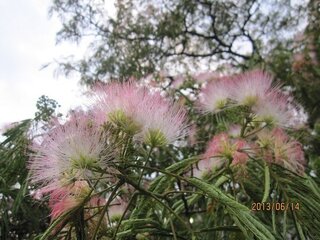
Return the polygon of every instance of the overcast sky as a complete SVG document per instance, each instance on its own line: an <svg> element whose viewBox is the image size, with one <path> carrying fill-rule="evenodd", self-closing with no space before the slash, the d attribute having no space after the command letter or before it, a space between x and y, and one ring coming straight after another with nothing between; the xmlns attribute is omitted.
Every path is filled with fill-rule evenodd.
<svg viewBox="0 0 320 240"><path fill-rule="evenodd" d="M60 29L60 22L55 18L48 18L48 8L50 0L0 0L0 108L0 127L7 123L13 122L32 117L36 110L36 101L43 94L58 101L61 106L60 110L64 113L68 110L84 102L84 97L81 96L83 91L75 78L54 77L54 71L55 67L51 67L40 70L42 65L64 56L68 56L72 53L76 53L80 55L84 53L84 48L69 44L55 46L55 33Z"/></svg>

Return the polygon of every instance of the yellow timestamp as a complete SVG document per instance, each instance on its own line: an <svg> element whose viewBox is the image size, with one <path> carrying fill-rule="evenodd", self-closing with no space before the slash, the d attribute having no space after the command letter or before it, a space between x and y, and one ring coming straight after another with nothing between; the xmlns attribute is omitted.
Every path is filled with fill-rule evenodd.
<svg viewBox="0 0 320 240"><path fill-rule="evenodd" d="M251 205L251 210L254 211L274 211L272 210L279 211L286 211L291 210L295 211L300 210L300 203L288 202L253 202Z"/></svg>

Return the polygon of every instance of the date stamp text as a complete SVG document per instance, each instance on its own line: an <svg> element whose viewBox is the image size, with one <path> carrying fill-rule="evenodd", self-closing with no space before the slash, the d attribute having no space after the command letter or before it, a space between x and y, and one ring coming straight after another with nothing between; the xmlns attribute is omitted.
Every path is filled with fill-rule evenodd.
<svg viewBox="0 0 320 240"><path fill-rule="evenodd" d="M254 202L253 204L252 202L251 209L253 211L287 211L289 210L296 211L300 210L300 206L301 207L299 203L287 202Z"/></svg>

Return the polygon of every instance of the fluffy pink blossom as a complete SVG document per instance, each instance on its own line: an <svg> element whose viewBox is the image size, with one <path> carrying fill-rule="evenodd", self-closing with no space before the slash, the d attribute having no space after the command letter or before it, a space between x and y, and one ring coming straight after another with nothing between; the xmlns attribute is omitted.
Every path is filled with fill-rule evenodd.
<svg viewBox="0 0 320 240"><path fill-rule="evenodd" d="M236 104L250 107L252 112L255 116L256 121L266 122L268 124L285 126L292 122L292 116L294 112L298 112L296 105L280 90L280 86L272 83L272 77L268 74L259 70L252 71L230 77L224 77L209 83L202 91L200 95L200 102L201 108L206 112L211 112L215 113L224 108Z"/></svg>
<svg viewBox="0 0 320 240"><path fill-rule="evenodd" d="M86 181L77 181L67 186L62 187L54 190L50 193L49 206L51 210L51 219L53 220L60 216L61 215L73 209L81 204L90 192L90 189Z"/></svg>
<svg viewBox="0 0 320 240"><path fill-rule="evenodd" d="M184 109L160 96L160 94L154 94L146 101L141 105L138 111L137 120L143 128L141 132L137 137L150 145L155 146L164 145L172 143L184 134L185 127L186 113Z"/></svg>
<svg viewBox="0 0 320 240"><path fill-rule="evenodd" d="M224 133L222 133L213 137L213 138L209 143L206 151L203 155L201 160L198 163L198 169L195 169L194 174L197 177L201 176L206 173L210 172L214 169L220 168L229 160L232 165L242 164L246 163L249 157L248 153L246 151L248 145L246 141L241 139L230 139L228 135Z"/></svg>
<svg viewBox="0 0 320 240"><path fill-rule="evenodd" d="M95 119L100 125L108 121L125 129L126 130L135 132L139 130L139 126L134 121L140 104L144 102L148 96L148 92L146 88L139 87L135 84L131 82L125 83L115 83L115 82L105 85L98 85L94 87L95 102L94 103L93 111L95 115Z"/></svg>
<svg viewBox="0 0 320 240"><path fill-rule="evenodd" d="M234 77L234 83L232 91L232 99L236 102L241 105L249 106L253 106L259 103L263 99L264 99L268 92L273 91L278 88L272 86L272 77L268 74L262 71L258 70L253 70L255 71L251 71L235 76Z"/></svg>
<svg viewBox="0 0 320 240"><path fill-rule="evenodd" d="M103 136L99 129L95 127L91 119L82 114L75 114L70 120L63 124L57 120L53 123L52 128L49 132L43 139L41 143L34 142L30 149L34 152L29 163L32 182L43 185L42 192L45 193L64 186L75 180L89 177L93 174L90 169L103 166L108 159L110 159L111 154L107 150Z"/></svg>
<svg viewBox="0 0 320 240"><path fill-rule="evenodd" d="M68 197L66 197L63 199L50 206L52 210L51 211L51 217L52 221L54 220L64 213L65 213L71 210L80 204L79 203L74 197L70 196Z"/></svg>
<svg viewBox="0 0 320 240"><path fill-rule="evenodd" d="M267 124L283 126L289 125L289 124L293 118L293 110L289 108L290 103L288 97L285 95L279 92L272 92L268 94L257 104L257 105L253 107L253 111L256 115L256 119L260 121L266 122ZM290 106L294 107L293 105Z"/></svg>
<svg viewBox="0 0 320 240"><path fill-rule="evenodd" d="M102 88L98 87L96 107L93 110L97 116L96 119L105 119L102 121L108 121L113 123L120 127L125 131L132 134L136 140L142 141L152 145L161 145L170 144L181 136L185 127L185 118L186 112L180 107L164 98L157 92L149 92L146 88L138 86L132 83L113 83Z"/></svg>
<svg viewBox="0 0 320 240"><path fill-rule="evenodd" d="M261 148L258 152L266 161L275 163L281 165L286 168L290 170L298 173L303 175L304 169L305 161L303 149L301 144L297 141L290 138L281 128L276 128L271 131L263 131L258 134L258 142Z"/></svg>
<svg viewBox="0 0 320 240"><path fill-rule="evenodd" d="M231 97L233 92L232 91L234 84L234 82L232 78L223 77L215 81L210 82L202 91L200 97L200 103L201 109L202 109L206 112L217 112L226 107Z"/></svg>
<svg viewBox="0 0 320 240"><path fill-rule="evenodd" d="M249 157L248 153L243 150L243 149L247 149L249 147L248 143L244 140L240 139L237 139L233 145L233 152L232 156L233 160L232 161L232 165L243 164L245 164L247 161Z"/></svg>

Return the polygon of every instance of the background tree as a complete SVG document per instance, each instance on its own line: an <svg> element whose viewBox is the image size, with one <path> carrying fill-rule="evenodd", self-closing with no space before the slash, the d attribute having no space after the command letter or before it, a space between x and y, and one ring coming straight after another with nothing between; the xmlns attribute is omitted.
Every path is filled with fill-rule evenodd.
<svg viewBox="0 0 320 240"><path fill-rule="evenodd" d="M31 143L47 126L49 119L56 114L56 109L59 105L56 101L43 95L39 99L36 105L38 110L35 114L35 119L27 119L20 122L10 124L5 129L1 129L4 139L0 144L0 239L33 239L38 233L42 232L47 228L49 221L49 213L47 207L43 204L39 204L33 200L37 197L28 180L29 172L27 165L30 153L29 147ZM36 132L33 130L37 128Z"/></svg>
<svg viewBox="0 0 320 240"><path fill-rule="evenodd" d="M293 35L306 24L307 4L303 2L294 4L287 1L261 1L257 0L235 1L181 0L176 1L160 0L147 1L143 0L122 0L116 1L116 16L112 18L106 15L104 1L63 1L57 0L52 3L50 13L58 15L64 25L57 35L58 42L66 40L78 42L91 35L90 54L83 59L75 62L68 61L60 65L64 72L77 71L81 73L81 81L88 84L109 78L126 79L133 76L139 77L162 70L167 71L171 74L183 73L187 71L215 69L226 63L238 68L263 62L267 54L281 42L285 46L289 45Z"/></svg>
<svg viewBox="0 0 320 240"><path fill-rule="evenodd" d="M57 34L57 42L70 41L79 42L85 39L90 42L88 55L80 60L73 60L61 61L59 65L59 71L68 75L73 72L80 73L80 83L91 85L97 81L107 81L111 79L125 80L134 77L140 78L149 74L174 76L178 74L191 74L195 72L213 70L234 72L246 69L259 68L273 72L278 81L287 86L287 90L296 96L307 113L310 129L303 132L302 137L306 145L310 147L310 154L313 164L319 165L319 134L311 135L313 130L318 134L319 104L319 55L320 51L319 30L319 2L315 0L306 1L258 0L229 1L209 0L180 0L176 1L162 0L147 1L143 0L119 0L115 2L116 14L113 18L106 14L106 6L105 1L70 1L54 0L50 10L50 14L56 14L61 20L63 26Z"/></svg>

